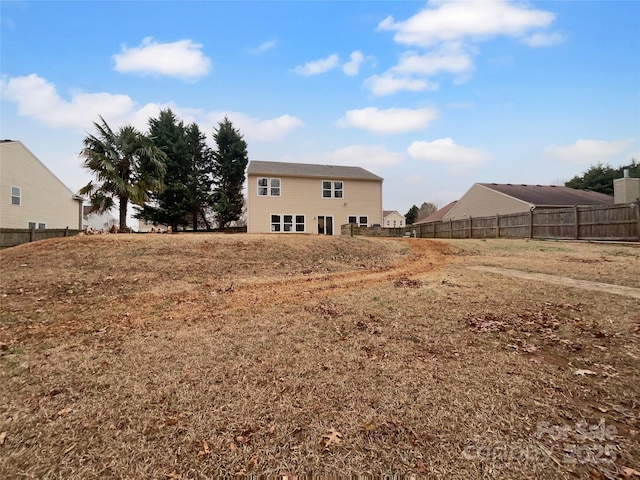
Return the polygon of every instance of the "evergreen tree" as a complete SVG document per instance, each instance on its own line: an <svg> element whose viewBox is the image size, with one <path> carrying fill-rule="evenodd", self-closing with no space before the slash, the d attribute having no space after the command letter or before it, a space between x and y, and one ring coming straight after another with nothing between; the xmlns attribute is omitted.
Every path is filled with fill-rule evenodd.
<svg viewBox="0 0 640 480"><path fill-rule="evenodd" d="M183 122L169 109L161 111L158 117L149 120L149 133L155 145L166 154L166 171L164 179L165 190L152 196L153 204L147 204L135 216L155 223L170 225L174 231L188 223L188 216L193 210L192 198L190 198L189 185L193 175L192 155L190 151L185 128Z"/></svg>
<svg viewBox="0 0 640 480"><path fill-rule="evenodd" d="M200 130L196 123L192 123L186 129L185 134L191 158L192 169L187 186L188 196L188 202L191 206L191 219L194 231L197 230L199 215L208 229L212 228L208 221L208 214L213 201L212 187L213 185L213 153L207 145L205 141L206 137Z"/></svg>
<svg viewBox="0 0 640 480"><path fill-rule="evenodd" d="M613 180L617 178L622 178L624 173L624 169L629 168L631 178L640 178L640 166L634 158L629 165L614 168L609 165L604 165L600 163L592 166L580 176L576 176L565 183L565 186L572 188L583 190L588 190L603 193L609 195L613 195L614 191L613 186Z"/></svg>
<svg viewBox="0 0 640 480"><path fill-rule="evenodd" d="M214 154L213 176L215 188L215 209L219 228L226 228L231 222L239 219L242 213L244 199L242 193L242 188L245 178L245 171L248 161L247 145L242 136L233 126L226 116L219 124L213 135L217 148Z"/></svg>
<svg viewBox="0 0 640 480"><path fill-rule="evenodd" d="M415 205L413 205L408 211L405 215L405 221L406 225L411 225L416 221L419 208Z"/></svg>

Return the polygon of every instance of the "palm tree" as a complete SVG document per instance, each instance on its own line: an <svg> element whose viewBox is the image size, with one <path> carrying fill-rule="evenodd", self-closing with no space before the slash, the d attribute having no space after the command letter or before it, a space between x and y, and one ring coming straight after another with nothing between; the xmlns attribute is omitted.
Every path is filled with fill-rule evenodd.
<svg viewBox="0 0 640 480"><path fill-rule="evenodd" d="M126 216L129 201L142 206L148 200L150 191L162 191L164 187L163 180L165 169L166 155L154 145L153 141L130 125L121 126L115 133L101 116L101 123L93 122L97 133L93 135L89 134L83 141L84 147L80 154L84 159L84 167L92 171L96 178L97 183L91 181L79 191L79 194L88 197L94 209L101 213L109 209L119 201L120 231L126 230Z"/></svg>

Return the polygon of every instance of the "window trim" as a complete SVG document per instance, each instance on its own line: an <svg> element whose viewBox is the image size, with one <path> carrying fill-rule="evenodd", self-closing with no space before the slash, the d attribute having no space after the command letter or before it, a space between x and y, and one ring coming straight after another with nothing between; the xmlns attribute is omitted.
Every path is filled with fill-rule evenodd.
<svg viewBox="0 0 640 480"><path fill-rule="evenodd" d="M10 188L11 198L11 203L9 203L13 206L21 206L22 204L22 196L21 187L16 186L12 185ZM17 189L18 193L17 195L14 195L14 189ZM17 203L14 203L14 198L17 198Z"/></svg>
<svg viewBox="0 0 640 480"><path fill-rule="evenodd" d="M287 234L294 233L306 233L306 214L272 213L269 216L269 233L283 233ZM291 222L285 222L285 217L291 216ZM285 230L285 225L289 224L291 225L291 230ZM277 217L280 219L277 223L273 221L273 217ZM298 222L298 217L302 217L302 223ZM302 230L298 230L298 226L302 225ZM277 229L273 227L277 225Z"/></svg>
<svg viewBox="0 0 640 480"><path fill-rule="evenodd" d="M334 180L322 179L321 182L321 199L334 199L343 200L345 197L344 193L345 187L345 180ZM324 185L325 182L331 182L331 189L326 189ZM336 183L341 183L341 189L336 189ZM342 192L340 197L336 196L336 191ZM330 195L325 197L325 191L329 191Z"/></svg>
<svg viewBox="0 0 640 480"><path fill-rule="evenodd" d="M28 229L31 230L35 230L37 227L37 222L33 221L28 221Z"/></svg>
<svg viewBox="0 0 640 480"><path fill-rule="evenodd" d="M347 219L347 223L349 224L354 223L350 221L351 218L355 218L355 223L358 227L368 227L369 225L369 215L348 215ZM361 222L361 218L366 218L366 223Z"/></svg>
<svg viewBox="0 0 640 480"><path fill-rule="evenodd" d="M40 222L38 222L37 230L38 229L46 229L46 223Z"/></svg>
<svg viewBox="0 0 640 480"><path fill-rule="evenodd" d="M258 197L282 197L282 182L281 177L257 177L257 193L256 191ZM279 185L278 187L272 186L272 180L277 180ZM266 180L266 186L260 186L260 180ZM267 190L266 194L261 194L260 191L261 188L266 188ZM278 189L278 194L274 196L273 191L274 189Z"/></svg>

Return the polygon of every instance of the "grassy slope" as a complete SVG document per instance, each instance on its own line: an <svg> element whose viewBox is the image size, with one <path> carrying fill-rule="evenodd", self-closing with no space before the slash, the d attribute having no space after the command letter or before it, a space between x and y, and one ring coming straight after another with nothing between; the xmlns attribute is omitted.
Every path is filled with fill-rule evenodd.
<svg viewBox="0 0 640 480"><path fill-rule="evenodd" d="M7 432L0 450L0 477L130 478L197 477L224 474L392 473L464 478L574 478L588 474L618 476L626 466L640 469L638 388L639 302L630 298L503 277L468 269L472 265L501 266L638 287L640 250L628 247L514 241L462 242L391 241L339 238L200 235L146 236L117 235L50 240L3 251L0 324L0 433ZM610 428L607 438L583 430L601 424ZM580 368L596 374L575 375Z"/></svg>

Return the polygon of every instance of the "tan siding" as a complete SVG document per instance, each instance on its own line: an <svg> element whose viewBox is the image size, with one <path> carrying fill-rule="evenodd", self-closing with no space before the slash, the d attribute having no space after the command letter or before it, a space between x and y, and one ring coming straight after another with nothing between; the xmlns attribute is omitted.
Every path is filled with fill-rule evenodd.
<svg viewBox="0 0 640 480"><path fill-rule="evenodd" d="M495 191L481 185L475 184L471 188L447 213L443 218L444 220L477 217L492 216L498 214L507 214L528 211L530 207L528 203L508 196Z"/></svg>
<svg viewBox="0 0 640 480"><path fill-rule="evenodd" d="M640 178L622 178L614 180L614 204L631 203L640 198Z"/></svg>
<svg viewBox="0 0 640 480"><path fill-rule="evenodd" d="M384 217L382 226L385 227L394 227L394 221L396 221L396 225L395 226L400 227L404 226L405 218L401 215L398 213L393 212L395 213L390 214L385 217Z"/></svg>
<svg viewBox="0 0 640 480"><path fill-rule="evenodd" d="M27 149L19 142L1 142L0 150L0 226L4 228L28 228L28 222L42 223L46 224L46 228L66 228L77 229L82 227L81 218L81 202L73 199L73 193L56 177ZM21 206L11 205L11 186L20 187L21 191Z"/></svg>
<svg viewBox="0 0 640 480"><path fill-rule="evenodd" d="M340 235L339 226L348 222L348 215L367 216L369 224L382 224L382 182L378 181L358 180L343 180L344 197L340 199L329 198L322 198L322 180L317 178L281 177L281 197L266 197L257 195L257 175L248 175L248 220L247 224L249 233L265 233L270 232L270 214L282 214L305 215L305 233L317 233L317 215L334 216L334 235Z"/></svg>

